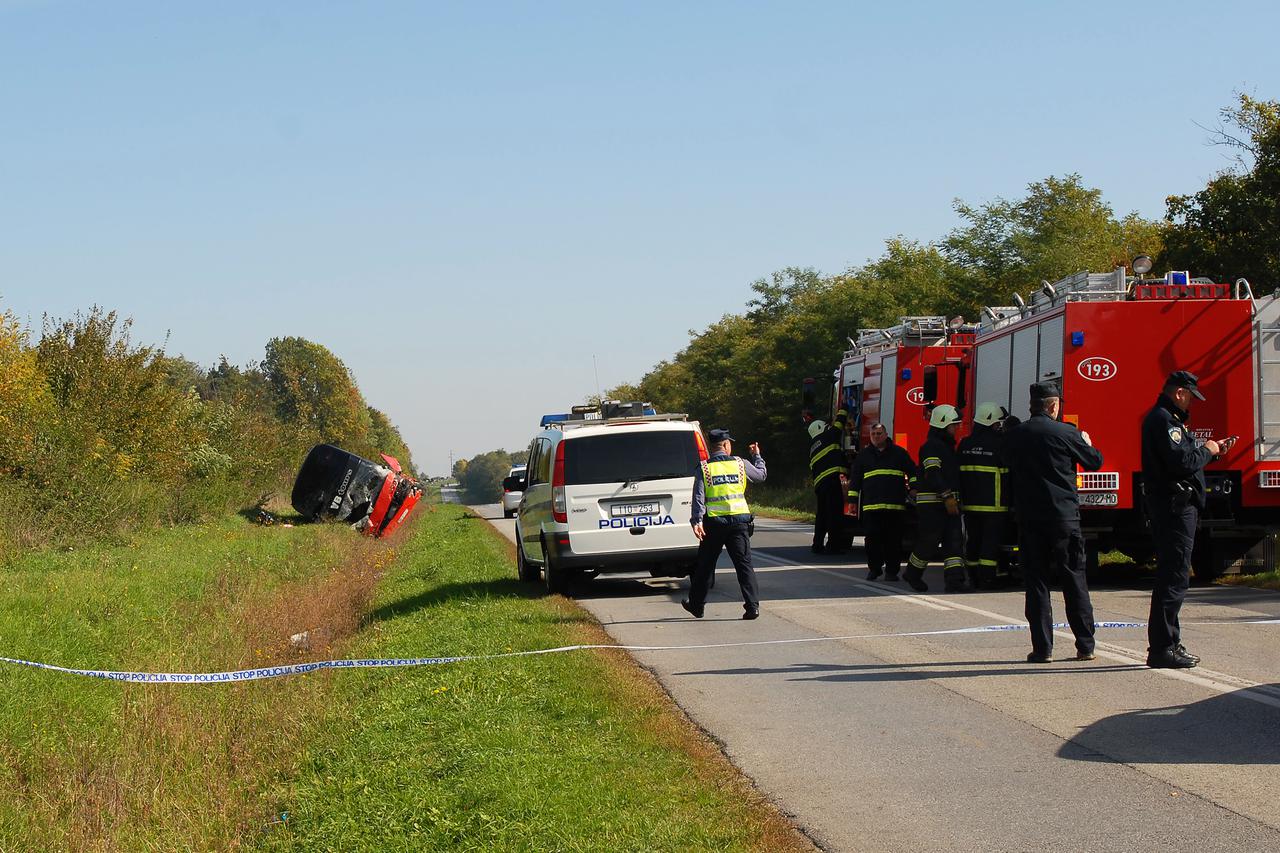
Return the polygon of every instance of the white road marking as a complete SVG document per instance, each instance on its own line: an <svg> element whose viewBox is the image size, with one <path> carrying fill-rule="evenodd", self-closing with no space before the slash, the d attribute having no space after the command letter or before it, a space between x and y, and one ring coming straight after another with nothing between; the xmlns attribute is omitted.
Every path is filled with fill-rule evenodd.
<svg viewBox="0 0 1280 853"><path fill-rule="evenodd" d="M1153 673L1225 694L1231 694L1273 707L1280 708L1280 697L1271 694L1268 687L1257 682L1196 666L1195 671L1172 669L1151 669ZM812 566L807 566L762 552L761 557L796 567L814 568L824 573L846 580L855 585L885 595L890 595L941 610L961 610L1009 624L1020 624L1024 620L1012 618L999 613L952 600L946 600L919 593L903 593L875 582L855 579L830 570ZM1145 664L1145 655L1110 643L1096 642L1095 652L1099 657L1117 662ZM1055 636L1074 642L1074 635L1067 631L1055 631Z"/></svg>

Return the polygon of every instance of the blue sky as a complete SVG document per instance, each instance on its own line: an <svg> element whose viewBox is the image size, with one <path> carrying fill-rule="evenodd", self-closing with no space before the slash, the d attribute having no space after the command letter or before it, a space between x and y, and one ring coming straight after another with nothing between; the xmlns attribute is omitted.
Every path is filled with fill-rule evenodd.
<svg viewBox="0 0 1280 853"><path fill-rule="evenodd" d="M1280 5L1259 2L737 3L52 2L0 0L0 306L34 324L100 304L134 318L134 338L202 362L258 360L269 337L298 334L327 345L352 369L366 397L399 424L421 467L442 474L450 457L526 445L540 415L570 405L601 387L633 380L687 343L688 332L744 307L751 281L790 264L835 272L878 255L887 237L937 238L957 224L950 203L1016 195L1045 175L1078 172L1119 211L1162 216L1166 195L1197 190L1228 162L1196 124L1213 125L1236 91L1280 98L1280 64L1273 55Z"/></svg>

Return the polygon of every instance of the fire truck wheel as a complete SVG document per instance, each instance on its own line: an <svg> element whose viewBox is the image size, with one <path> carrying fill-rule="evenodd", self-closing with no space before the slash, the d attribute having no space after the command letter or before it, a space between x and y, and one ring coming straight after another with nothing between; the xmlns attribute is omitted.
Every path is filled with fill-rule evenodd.
<svg viewBox="0 0 1280 853"><path fill-rule="evenodd" d="M528 562L525 558L523 547L522 545L517 545L516 566L519 579L524 582L536 582L540 579L541 573L539 567Z"/></svg>

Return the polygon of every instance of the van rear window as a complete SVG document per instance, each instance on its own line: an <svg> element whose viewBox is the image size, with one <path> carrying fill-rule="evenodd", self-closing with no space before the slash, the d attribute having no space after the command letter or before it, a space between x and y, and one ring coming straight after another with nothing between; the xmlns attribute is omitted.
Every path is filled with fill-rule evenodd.
<svg viewBox="0 0 1280 853"><path fill-rule="evenodd" d="M579 485L651 480L694 475L700 463L694 433L690 431L655 431L651 432L631 432L584 437L566 440L564 458L566 485Z"/></svg>

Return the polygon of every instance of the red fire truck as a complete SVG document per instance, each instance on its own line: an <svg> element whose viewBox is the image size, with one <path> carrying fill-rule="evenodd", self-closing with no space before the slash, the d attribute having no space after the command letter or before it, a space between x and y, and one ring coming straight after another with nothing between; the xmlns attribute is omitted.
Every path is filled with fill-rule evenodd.
<svg viewBox="0 0 1280 853"><path fill-rule="evenodd" d="M1063 387L1063 419L1086 429L1105 458L1101 472L1080 474L1078 482L1091 554L1115 548L1140 559L1151 550L1141 494L1140 424L1169 372L1183 368L1197 374L1206 400L1193 407L1189 424L1201 439L1239 436L1234 449L1206 469L1210 502L1202 518L1194 564L1198 573L1213 575L1244 559L1270 561L1257 546L1280 528L1280 300L1274 295L1257 299L1246 280L1224 285L1173 271L1160 278L1131 277L1123 267L1107 274L1080 273L1042 286L1027 299L1015 295L1016 306L984 309L977 328L935 318L908 318L891 330L863 330L837 372L837 386L858 412L847 443L853 451L866 440L865 427L878 419L913 453L927 430L924 417L933 404L950 403L961 409L967 424L977 403L994 402L1020 417L1027 416L1030 384L1052 378Z"/></svg>

